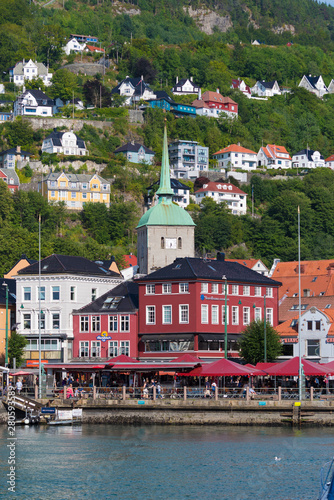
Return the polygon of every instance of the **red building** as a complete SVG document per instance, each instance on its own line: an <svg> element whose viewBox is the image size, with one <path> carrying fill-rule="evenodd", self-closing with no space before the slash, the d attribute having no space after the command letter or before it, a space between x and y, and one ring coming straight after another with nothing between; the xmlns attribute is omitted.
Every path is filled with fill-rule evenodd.
<svg viewBox="0 0 334 500"><path fill-rule="evenodd" d="M0 179L4 181L7 185L9 190L13 193L19 189L19 185L20 185L18 176L14 168L0 168Z"/></svg>
<svg viewBox="0 0 334 500"><path fill-rule="evenodd" d="M232 115L238 116L238 104L230 98L222 96L219 92L218 88L216 92L210 91L203 92L202 99L210 108L214 108L226 113Z"/></svg>
<svg viewBox="0 0 334 500"><path fill-rule="evenodd" d="M238 351L236 343L243 329L254 320L264 318L264 308L266 304L266 321L275 327L278 323L278 289L281 284L246 267L235 262L226 262L221 254L217 260L206 260L194 258L178 258L170 265L137 280L139 287L139 358L158 358L175 357L189 351L201 357L215 358L224 356L225 318L225 283L227 287L226 301L228 344L228 357L238 357Z"/></svg>
<svg viewBox="0 0 334 500"><path fill-rule="evenodd" d="M102 360L106 360L117 356L123 354L133 357L138 357L138 287L137 283L126 281L117 286L94 301L78 310L73 311L73 332L74 336L73 345L73 361L83 360L87 361Z"/></svg>

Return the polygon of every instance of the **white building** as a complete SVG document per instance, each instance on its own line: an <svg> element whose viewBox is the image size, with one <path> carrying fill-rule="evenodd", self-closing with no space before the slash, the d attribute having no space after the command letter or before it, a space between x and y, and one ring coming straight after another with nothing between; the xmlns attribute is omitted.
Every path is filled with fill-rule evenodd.
<svg viewBox="0 0 334 500"><path fill-rule="evenodd" d="M334 360L334 309L329 308L321 309L313 306L301 314L301 325L300 329L301 339L301 356L315 362L326 363ZM284 348L284 355L288 357L295 357L299 355L298 334L298 314L292 319L288 320L276 327L277 332L280 334Z"/></svg>
<svg viewBox="0 0 334 500"><path fill-rule="evenodd" d="M23 86L26 80L31 80L37 78L41 78L45 86L50 86L53 74L49 72L48 68L42 63L34 62L30 59L29 61L25 62L26 61L16 63L15 67L10 70L10 81L13 81L14 84L18 86Z"/></svg>
<svg viewBox="0 0 334 500"><path fill-rule="evenodd" d="M125 76L127 77L119 83L116 87L112 89L111 94L111 98L112 100L113 94L117 94L121 96L126 97L125 105L130 105L140 101L141 100L151 100L156 98L156 94L154 92L146 82L145 84L143 77L130 78L129 76Z"/></svg>
<svg viewBox="0 0 334 500"><path fill-rule="evenodd" d="M240 169L249 171L257 169L257 153L251 150L247 149L235 144L233 144L213 154L213 158L217 160L219 169L230 170Z"/></svg>
<svg viewBox="0 0 334 500"><path fill-rule="evenodd" d="M190 187L182 183L178 180L172 177L170 180L171 186L172 191L173 189L173 196L172 201L177 204L183 208L185 208L189 205L190 201ZM151 185L148 189L148 195L150 195L150 191L155 188L159 188L159 180L155 184ZM158 197L155 193L154 200L154 206L158 201Z"/></svg>
<svg viewBox="0 0 334 500"><path fill-rule="evenodd" d="M24 92L18 96L14 103L14 117L19 116L52 116L58 110L53 99L50 98L40 90L31 89Z"/></svg>
<svg viewBox="0 0 334 500"><path fill-rule="evenodd" d="M232 184L220 182L210 182L207 184L205 184L199 189L195 192L195 200L197 204L201 204L205 197L209 197L218 203L225 202L228 206L228 207L234 215L245 215L247 211L247 194L237 187Z"/></svg>
<svg viewBox="0 0 334 500"><path fill-rule="evenodd" d="M319 151L316 151L308 149L304 149L292 156L292 164L293 168L312 168L325 167L325 162L324 158Z"/></svg>
<svg viewBox="0 0 334 500"><path fill-rule="evenodd" d="M209 148L202 146L196 141L177 140L169 144L168 148L170 167L173 175L176 179L189 178L187 174L191 172L193 173L193 177L196 178L209 168Z"/></svg>
<svg viewBox="0 0 334 500"><path fill-rule="evenodd" d="M326 159L325 162L325 166L330 168L333 169L334 169L334 155L332 155Z"/></svg>
<svg viewBox="0 0 334 500"><path fill-rule="evenodd" d="M286 169L291 168L292 164L292 160L290 156L285 147L276 145L268 145L265 147L261 147L257 155L259 167L263 166L272 169Z"/></svg>
<svg viewBox="0 0 334 500"><path fill-rule="evenodd" d="M85 49L86 45L85 43L81 44L80 44L76 38L71 38L63 48L63 49L67 56L68 55L71 53L77 53L81 52Z"/></svg>
<svg viewBox="0 0 334 500"><path fill-rule="evenodd" d="M270 82L266 82L263 80L261 81L257 81L256 83L251 89L252 94L254 94L260 97L271 97L275 95L281 95L281 91L279 86L276 80Z"/></svg>
<svg viewBox="0 0 334 500"><path fill-rule="evenodd" d="M237 79L233 79L232 81L231 88L240 90L246 97L251 98L251 90L249 86L244 82L244 80Z"/></svg>
<svg viewBox="0 0 334 500"><path fill-rule="evenodd" d="M310 75L304 75L301 80L298 86L304 88L310 92L314 93L317 97L321 98L326 94L329 92L323 80L322 76L317 76L313 77Z"/></svg>
<svg viewBox="0 0 334 500"><path fill-rule="evenodd" d="M181 79L179 80L177 76L176 79L176 83L172 89L171 89L173 94L176 95L181 95L198 94L198 93L200 89L199 85L194 84L193 82L193 78L187 79Z"/></svg>
<svg viewBox="0 0 334 500"><path fill-rule="evenodd" d="M86 148L84 140L80 139L73 131L65 132L60 132L55 128L52 133L43 140L42 147L42 152L51 154L56 153L62 153L66 155L73 155L82 156L90 154Z"/></svg>
<svg viewBox="0 0 334 500"><path fill-rule="evenodd" d="M42 359L63 362L68 361L72 356L73 329L72 318L72 310L80 308L110 290L123 281L122 276L110 270L111 262L93 262L81 257L66 256L53 254L41 261L41 286L39 292L39 263L37 262L19 271L15 277L16 281L16 310L17 332L27 337L28 343L25 349L26 359L38 359L39 313L41 309L41 319L40 317ZM41 308L39 304L40 297Z"/></svg>

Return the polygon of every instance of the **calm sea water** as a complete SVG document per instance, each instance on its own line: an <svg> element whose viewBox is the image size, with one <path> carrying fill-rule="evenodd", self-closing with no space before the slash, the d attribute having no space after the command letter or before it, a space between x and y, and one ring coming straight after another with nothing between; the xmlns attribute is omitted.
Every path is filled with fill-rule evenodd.
<svg viewBox="0 0 334 500"><path fill-rule="evenodd" d="M8 435L6 426L0 427L0 498L18 500L102 500L107 499L130 500L181 500L185 499L236 500L304 500L317 498L320 467L334 455L334 430L327 429L297 430L277 428L229 427L84 425L77 427L18 427L16 451L16 494L8 492L6 482L8 451ZM280 457L281 461L275 461L275 456Z"/></svg>

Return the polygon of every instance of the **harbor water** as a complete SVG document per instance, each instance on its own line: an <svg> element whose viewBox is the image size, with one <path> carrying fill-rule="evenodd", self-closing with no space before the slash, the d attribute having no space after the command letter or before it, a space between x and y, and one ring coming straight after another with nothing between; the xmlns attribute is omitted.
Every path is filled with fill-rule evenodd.
<svg viewBox="0 0 334 500"><path fill-rule="evenodd" d="M128 500L181 500L185 499L236 500L316 500L318 492L319 476L321 466L334 455L334 430L320 428L296 430L289 428L281 428L178 426L155 426L83 425L63 427L17 427L15 445L15 493L7 490L9 441L7 426L0 427L0 463L1 469L0 498L18 500L102 500L107 499Z"/></svg>

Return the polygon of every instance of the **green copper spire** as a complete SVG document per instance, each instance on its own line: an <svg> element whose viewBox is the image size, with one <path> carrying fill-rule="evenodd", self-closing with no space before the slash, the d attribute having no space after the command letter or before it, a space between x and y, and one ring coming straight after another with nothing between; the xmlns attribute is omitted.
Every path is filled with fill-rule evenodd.
<svg viewBox="0 0 334 500"><path fill-rule="evenodd" d="M164 131L164 140L163 145L162 160L160 180L160 185L157 191L157 195L159 196L159 204L162 200L162 197L168 195L173 196L173 190L171 189L170 176L169 156L168 153L167 130L166 124L165 122ZM169 201L168 197L164 202ZM172 198L169 199L172 201Z"/></svg>

